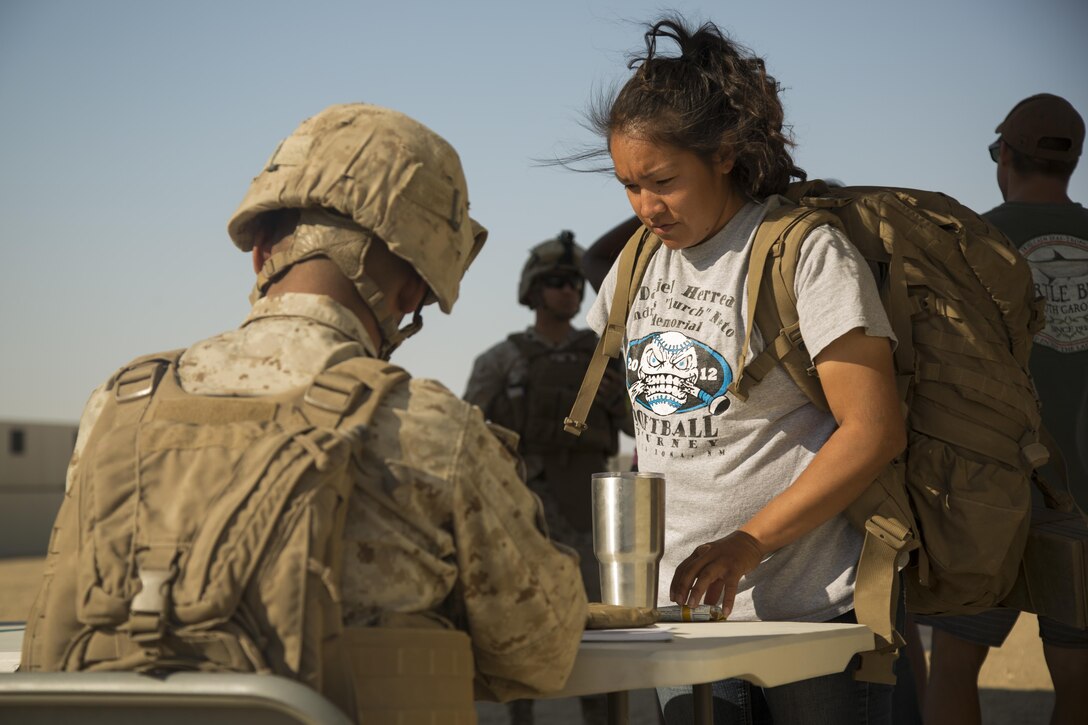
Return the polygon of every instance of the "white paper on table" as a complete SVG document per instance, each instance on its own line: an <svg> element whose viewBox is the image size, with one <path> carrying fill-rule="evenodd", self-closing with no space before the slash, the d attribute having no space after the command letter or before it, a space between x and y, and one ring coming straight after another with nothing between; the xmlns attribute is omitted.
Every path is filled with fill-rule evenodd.
<svg viewBox="0 0 1088 725"><path fill-rule="evenodd" d="M582 642L614 642L637 641L667 641L673 639L672 626L662 626L654 624L647 627L585 630L582 636Z"/></svg>
<svg viewBox="0 0 1088 725"><path fill-rule="evenodd" d="M20 663L23 626L20 622L17 626L3 622L0 626L0 673L8 673L15 672Z"/></svg>

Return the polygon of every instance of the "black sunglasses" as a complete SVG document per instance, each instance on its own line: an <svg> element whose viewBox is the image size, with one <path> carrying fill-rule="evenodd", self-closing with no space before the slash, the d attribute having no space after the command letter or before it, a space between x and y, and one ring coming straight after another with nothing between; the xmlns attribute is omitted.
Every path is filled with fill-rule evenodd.
<svg viewBox="0 0 1088 725"><path fill-rule="evenodd" d="M1000 155L1001 140L1000 138L988 146L989 153L992 160L996 163L998 162Z"/></svg>
<svg viewBox="0 0 1088 725"><path fill-rule="evenodd" d="M565 286L569 286L576 291L582 291L584 284L583 278L567 275L548 275L540 278L541 284L545 287L553 289L560 289Z"/></svg>

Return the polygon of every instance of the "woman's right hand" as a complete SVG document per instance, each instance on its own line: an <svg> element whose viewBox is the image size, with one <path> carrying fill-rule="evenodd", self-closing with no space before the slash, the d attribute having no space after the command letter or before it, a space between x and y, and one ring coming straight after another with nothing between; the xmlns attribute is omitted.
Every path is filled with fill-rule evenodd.
<svg viewBox="0 0 1088 725"><path fill-rule="evenodd" d="M743 531L738 530L720 539L700 545L676 569L670 588L670 599L680 605L696 606L701 603L716 604L720 601L724 616L728 617L732 610L740 578L757 567L764 557L763 549L755 538Z"/></svg>

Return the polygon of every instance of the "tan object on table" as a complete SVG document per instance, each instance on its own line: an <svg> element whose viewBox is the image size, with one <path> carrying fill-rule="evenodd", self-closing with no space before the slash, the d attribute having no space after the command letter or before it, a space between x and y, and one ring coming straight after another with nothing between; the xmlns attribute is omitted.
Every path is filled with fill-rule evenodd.
<svg viewBox="0 0 1088 725"><path fill-rule="evenodd" d="M657 610L653 608L639 607L628 607L597 602L588 603L586 630L593 630L641 627L657 622L659 618Z"/></svg>
<svg viewBox="0 0 1088 725"><path fill-rule="evenodd" d="M682 605L672 605L658 608L659 621L664 622L717 622L725 619L725 614L720 606L703 604L694 606Z"/></svg>

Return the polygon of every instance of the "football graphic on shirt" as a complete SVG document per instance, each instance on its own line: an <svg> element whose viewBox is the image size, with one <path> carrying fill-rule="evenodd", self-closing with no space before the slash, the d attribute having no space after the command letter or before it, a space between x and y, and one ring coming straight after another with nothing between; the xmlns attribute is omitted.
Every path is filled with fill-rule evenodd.
<svg viewBox="0 0 1088 725"><path fill-rule="evenodd" d="M629 343L627 351L627 380L631 400L658 415L688 412L706 407L713 415L724 411L730 404L725 392L732 381L732 370L721 355L701 342L676 331L654 333Z"/></svg>

